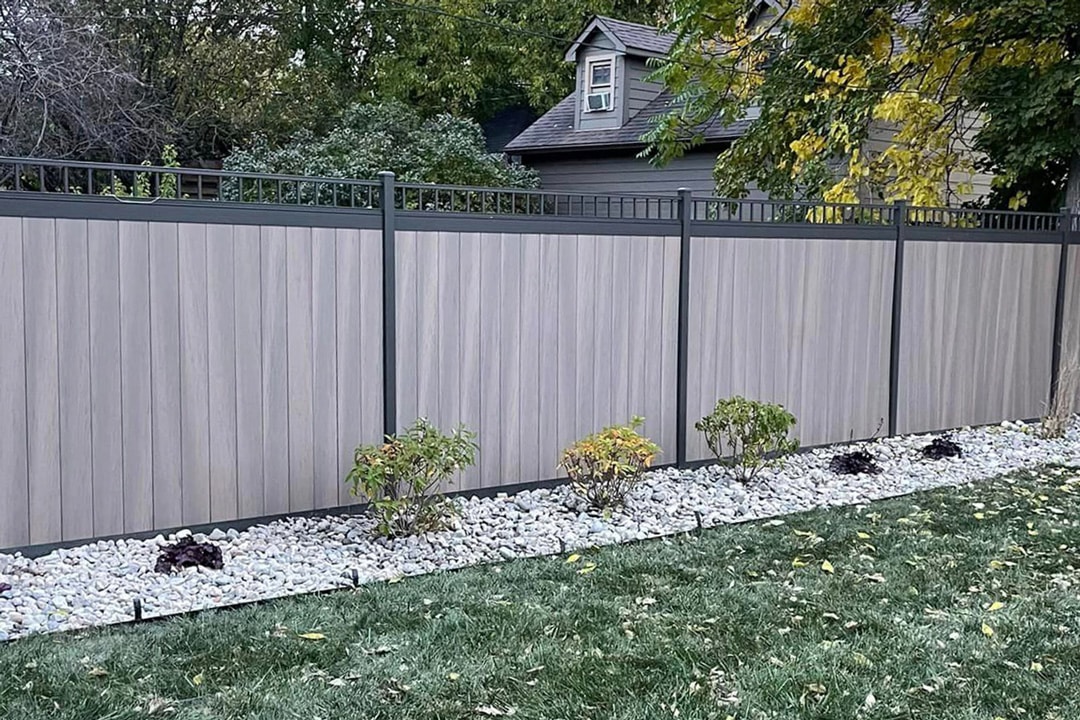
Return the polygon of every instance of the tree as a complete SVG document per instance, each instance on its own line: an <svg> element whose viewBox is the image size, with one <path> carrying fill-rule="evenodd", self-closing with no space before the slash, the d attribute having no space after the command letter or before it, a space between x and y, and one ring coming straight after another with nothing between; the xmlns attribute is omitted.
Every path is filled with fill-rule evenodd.
<svg viewBox="0 0 1080 720"><path fill-rule="evenodd" d="M669 59L656 73L678 97L676 107L649 132L649 157L662 164L700 141L691 128L714 115L733 123L756 107L760 114L747 133L718 156L715 173L720 195L743 195L749 182L778 197L808 196L852 203L868 196L931 205L955 200L962 190L953 180L980 168L998 174L993 201L1019 207L1037 199L1040 209L1055 209L1062 201L1080 211L1080 0L786 0L768 4L743 0L675 0L673 30L679 38ZM894 131L885 144L867 143L873 127Z"/></svg>
<svg viewBox="0 0 1080 720"><path fill-rule="evenodd" d="M167 117L156 93L139 79L131 64L103 34L93 18L65 0L8 0L0 5L0 154L132 161L155 155L168 135Z"/></svg>
<svg viewBox="0 0 1080 720"><path fill-rule="evenodd" d="M392 170L400 181L497 187L535 187L538 183L536 173L522 166L509 164L503 155L487 153L482 132L475 122L445 114L426 120L405 105L394 102L382 104L357 104L348 108L333 129L321 136L304 130L280 148L261 137L249 148L236 151L225 159L225 168L231 170L310 176L374 179L379 171Z"/></svg>

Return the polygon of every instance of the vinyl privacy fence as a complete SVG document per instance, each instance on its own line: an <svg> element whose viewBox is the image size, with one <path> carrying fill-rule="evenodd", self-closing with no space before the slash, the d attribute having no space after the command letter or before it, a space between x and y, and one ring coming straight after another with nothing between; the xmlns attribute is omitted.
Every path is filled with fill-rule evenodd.
<svg viewBox="0 0 1080 720"><path fill-rule="evenodd" d="M646 432L664 448L663 462L686 464L708 457L693 424L721 397L737 394L785 404L799 418L798 439L808 445L1040 416L1064 345L1075 348L1080 314L1075 218L1059 215L828 206L672 197L587 196L490 189L437 188L355 181L329 204L316 204L328 191L314 189L297 204L236 193L232 199L120 198L73 194L25 183L0 198L0 547L17 547L339 507L352 503L343 483L354 449L423 416L445 428L462 422L479 433L480 459L449 490L484 491L554 479L559 451L577 437L636 414L646 416ZM217 173L203 186L224 188L237 177ZM272 187L276 176L243 177Z"/></svg>

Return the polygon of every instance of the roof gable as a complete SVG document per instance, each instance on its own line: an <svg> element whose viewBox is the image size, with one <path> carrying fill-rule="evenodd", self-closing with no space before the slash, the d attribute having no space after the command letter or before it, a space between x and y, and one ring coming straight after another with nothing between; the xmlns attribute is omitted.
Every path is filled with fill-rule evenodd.
<svg viewBox="0 0 1080 720"><path fill-rule="evenodd" d="M566 52L564 57L567 62L575 62L580 49L589 45L588 41L594 32L600 32L610 39L618 52L645 57L663 57L667 55L676 37L673 33L665 33L652 26L618 20L602 16L595 16L575 39Z"/></svg>

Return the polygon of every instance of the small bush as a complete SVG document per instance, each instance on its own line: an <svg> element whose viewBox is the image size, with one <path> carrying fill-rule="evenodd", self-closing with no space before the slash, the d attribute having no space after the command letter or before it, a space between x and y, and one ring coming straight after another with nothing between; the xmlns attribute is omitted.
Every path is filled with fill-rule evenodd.
<svg viewBox="0 0 1080 720"><path fill-rule="evenodd" d="M477 448L474 434L461 426L448 435L442 433L424 418L420 418L406 431L395 436L388 436L383 444L357 447L354 456L354 466L347 478L353 494L366 496L378 521L377 532L389 538L443 529L452 512L452 506L436 489L440 482L448 479L457 471L474 464Z"/></svg>
<svg viewBox="0 0 1080 720"><path fill-rule="evenodd" d="M924 458L932 460L938 460L950 457L959 457L963 454L960 446L952 440L950 436L942 436L936 438L921 451Z"/></svg>
<svg viewBox="0 0 1080 720"><path fill-rule="evenodd" d="M708 448L719 460L729 456L731 465L738 479L745 483L749 482L768 464L770 457L774 459L797 450L799 441L788 438L788 433L796 424L796 418L781 405L750 400L738 396L719 400L713 411L695 424L695 428L704 434Z"/></svg>
<svg viewBox="0 0 1080 720"><path fill-rule="evenodd" d="M829 469L836 474L850 475L865 474L878 474L883 471L872 455L867 451L860 450L835 456L830 460Z"/></svg>
<svg viewBox="0 0 1080 720"><path fill-rule="evenodd" d="M560 467L566 470L575 492L585 498L596 508L603 509L621 505L660 450L659 446L639 434L636 429L644 422L643 418L634 416L629 425L609 427L579 440L563 452Z"/></svg>

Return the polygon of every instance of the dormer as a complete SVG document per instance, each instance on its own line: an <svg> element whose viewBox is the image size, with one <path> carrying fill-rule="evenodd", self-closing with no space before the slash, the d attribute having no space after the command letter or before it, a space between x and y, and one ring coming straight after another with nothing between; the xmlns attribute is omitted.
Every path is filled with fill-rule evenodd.
<svg viewBox="0 0 1080 720"><path fill-rule="evenodd" d="M597 16L590 22L566 52L565 60L576 64L576 85L574 103L574 130L608 130L620 128L660 94L664 86L647 80L651 70L646 63L651 58L664 58L669 50L675 37L653 27Z"/></svg>

